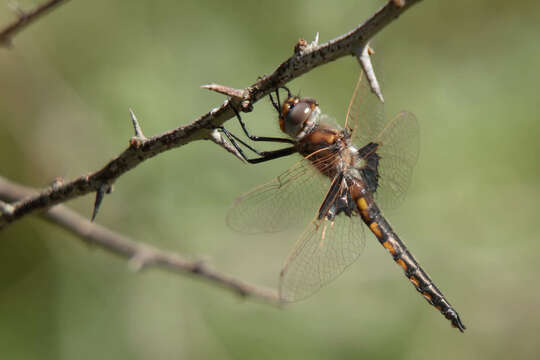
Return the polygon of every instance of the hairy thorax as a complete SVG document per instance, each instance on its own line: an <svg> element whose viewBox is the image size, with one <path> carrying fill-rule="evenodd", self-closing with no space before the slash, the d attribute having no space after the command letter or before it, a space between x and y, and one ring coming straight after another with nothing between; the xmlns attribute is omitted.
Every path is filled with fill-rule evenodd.
<svg viewBox="0 0 540 360"><path fill-rule="evenodd" d="M344 131L329 127L319 123L313 130L297 141L296 146L299 153L311 161L312 165L320 172L326 176L333 178L339 172L348 169L354 164L355 154L355 148L350 146L350 136Z"/></svg>

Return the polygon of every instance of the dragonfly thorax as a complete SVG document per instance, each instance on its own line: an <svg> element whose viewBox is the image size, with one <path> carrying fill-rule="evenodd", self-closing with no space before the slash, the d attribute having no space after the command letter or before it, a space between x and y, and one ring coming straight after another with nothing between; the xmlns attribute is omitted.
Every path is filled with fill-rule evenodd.
<svg viewBox="0 0 540 360"><path fill-rule="evenodd" d="M283 103L279 117L281 130L295 140L297 151L309 160L318 171L332 180L341 173L345 182L361 184L364 189L374 194L378 187L379 174L378 167L380 158L377 153L379 144L372 142L358 149L352 142L352 132L347 128L343 129L331 118L321 112L316 100L309 98L300 98L296 96L291 96ZM336 207L334 215L338 214L345 208L349 210L346 205Z"/></svg>
<svg viewBox="0 0 540 360"><path fill-rule="evenodd" d="M317 121L312 130L302 138L297 140L296 146L299 153L311 161L312 165L323 174L332 179L335 176L340 173L349 174L350 170L354 170L357 160L359 152L351 143L350 133L336 128L323 121Z"/></svg>

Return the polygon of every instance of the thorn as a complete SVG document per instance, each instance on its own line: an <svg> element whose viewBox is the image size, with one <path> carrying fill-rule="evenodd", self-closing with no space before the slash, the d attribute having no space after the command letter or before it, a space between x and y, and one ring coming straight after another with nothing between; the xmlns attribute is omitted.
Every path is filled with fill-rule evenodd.
<svg viewBox="0 0 540 360"><path fill-rule="evenodd" d="M144 135L142 130L136 117L132 109L130 107L129 109L130 115L134 129L135 133L135 137L142 141L143 142L147 139Z"/></svg>
<svg viewBox="0 0 540 360"><path fill-rule="evenodd" d="M50 185L53 190L57 190L58 189L64 184L64 180L61 176L57 177L52 181Z"/></svg>
<svg viewBox="0 0 540 360"><path fill-rule="evenodd" d="M248 100L246 99L240 103L240 106L242 110L242 112L251 112L253 109L253 105L250 100Z"/></svg>
<svg viewBox="0 0 540 360"><path fill-rule="evenodd" d="M232 154L238 158L243 162L244 162L244 160L236 148L229 143L223 136L221 132L217 128L212 131L212 132L210 136L210 140L211 140L218 145L222 147Z"/></svg>
<svg viewBox="0 0 540 360"><path fill-rule="evenodd" d="M396 7L401 8L405 6L405 0L393 0L393 2Z"/></svg>
<svg viewBox="0 0 540 360"><path fill-rule="evenodd" d="M375 74L370 55L375 53L368 44L362 49L356 49L356 56L362 68L365 73L369 83L372 92L378 97L380 101L384 103L384 99L382 94L381 89Z"/></svg>
<svg viewBox="0 0 540 360"><path fill-rule="evenodd" d="M191 272L197 274L205 271L206 267L205 261L201 259L195 261L191 270Z"/></svg>
<svg viewBox="0 0 540 360"><path fill-rule="evenodd" d="M91 221L94 222L105 194L108 194L112 192L112 186L108 184L102 184L96 192L96 197L92 216Z"/></svg>
<svg viewBox="0 0 540 360"><path fill-rule="evenodd" d="M319 42L319 32L317 32L314 40L311 44L311 46L315 47L318 46Z"/></svg>
<svg viewBox="0 0 540 360"><path fill-rule="evenodd" d="M307 46L308 45L307 42L304 38L300 38L296 44L294 48L294 53L297 54L301 53Z"/></svg>
<svg viewBox="0 0 540 360"><path fill-rule="evenodd" d="M305 39L301 38L299 40L295 46L294 51L295 54L303 54L309 51L313 51L314 50L318 47L319 43L319 33L317 32L315 36L315 38L309 45Z"/></svg>
<svg viewBox="0 0 540 360"><path fill-rule="evenodd" d="M0 201L0 213L9 216L13 215L15 208L14 206L10 204L3 201Z"/></svg>
<svg viewBox="0 0 540 360"><path fill-rule="evenodd" d="M138 272L142 270L144 268L145 264L145 257L141 255L135 255L129 260L128 265L129 270L133 272Z"/></svg>
<svg viewBox="0 0 540 360"><path fill-rule="evenodd" d="M147 265L151 264L154 260L154 256L153 251L146 246L141 244L142 247L138 249L130 259L128 263L128 268L134 272L138 272L144 269Z"/></svg>
<svg viewBox="0 0 540 360"><path fill-rule="evenodd" d="M243 89L237 89L222 85L216 84L207 84L209 85L205 85L199 86L203 89L205 89L217 92L231 97L239 100L243 100L247 92Z"/></svg>
<svg viewBox="0 0 540 360"><path fill-rule="evenodd" d="M144 140L136 136L135 136L131 138L129 143L130 145L131 146L137 149L141 147L143 144Z"/></svg>

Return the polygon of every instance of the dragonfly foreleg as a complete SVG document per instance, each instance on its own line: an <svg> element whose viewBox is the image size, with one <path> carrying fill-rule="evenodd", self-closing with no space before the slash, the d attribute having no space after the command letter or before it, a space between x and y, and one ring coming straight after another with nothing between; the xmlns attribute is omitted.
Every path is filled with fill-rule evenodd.
<svg viewBox="0 0 540 360"><path fill-rule="evenodd" d="M290 155L298 151L295 146L289 147L272 151L260 152L246 143L223 127L220 127L219 130L224 134L245 161L252 164L259 163ZM251 151L260 156L259 158L249 159L245 154L239 143L246 147Z"/></svg>
<svg viewBox="0 0 540 360"><path fill-rule="evenodd" d="M249 139L253 141L274 142L285 143L294 144L295 142L291 139L287 138L267 137L263 137L252 135L249 133L244 122L241 117L238 111L235 107L232 102L229 102L230 107L232 108L245 134Z"/></svg>

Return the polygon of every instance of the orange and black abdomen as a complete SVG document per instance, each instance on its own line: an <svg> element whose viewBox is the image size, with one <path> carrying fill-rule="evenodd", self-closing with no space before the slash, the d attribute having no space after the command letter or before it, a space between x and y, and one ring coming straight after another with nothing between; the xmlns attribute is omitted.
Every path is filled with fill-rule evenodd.
<svg viewBox="0 0 540 360"><path fill-rule="evenodd" d="M451 321L452 325L463 332L465 328L457 313L421 267L382 215L380 210L371 197L361 184L357 183L353 183L351 187L351 195L357 206L360 215L365 223L376 237L384 248L388 250L397 264L403 269L406 276L420 294L421 293L428 302L439 310L447 319Z"/></svg>

